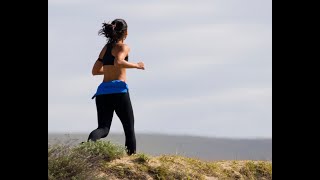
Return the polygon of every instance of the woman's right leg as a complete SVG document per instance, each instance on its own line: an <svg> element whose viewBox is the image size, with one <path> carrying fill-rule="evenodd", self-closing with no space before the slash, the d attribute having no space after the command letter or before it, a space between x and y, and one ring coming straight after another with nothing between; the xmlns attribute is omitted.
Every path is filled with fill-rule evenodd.
<svg viewBox="0 0 320 180"><path fill-rule="evenodd" d="M119 118L122 123L124 129L125 135L125 145L127 149L127 154L130 155L135 154L136 152L136 142L134 126L134 117L133 110L129 94L129 92L127 93L118 94L119 99L118 97L116 104L115 111Z"/></svg>
<svg viewBox="0 0 320 180"><path fill-rule="evenodd" d="M96 103L98 122L98 128L92 131L89 136L88 139L88 140L95 141L101 138L102 138L106 137L109 133L110 128L113 116L114 108L114 96L113 98L112 94L106 94L104 95L100 95L96 96Z"/></svg>

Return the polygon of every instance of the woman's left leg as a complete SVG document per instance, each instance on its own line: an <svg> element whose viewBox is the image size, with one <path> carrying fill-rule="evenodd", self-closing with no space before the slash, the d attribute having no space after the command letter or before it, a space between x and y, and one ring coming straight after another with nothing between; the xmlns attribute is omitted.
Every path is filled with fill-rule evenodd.
<svg viewBox="0 0 320 180"><path fill-rule="evenodd" d="M110 128L113 116L115 104L114 105L115 95L113 94L104 94L106 95L102 95L96 96L96 104L98 120L98 128L92 131L89 136L88 138L88 142L90 140L95 141L101 138L102 138L106 137L109 133Z"/></svg>

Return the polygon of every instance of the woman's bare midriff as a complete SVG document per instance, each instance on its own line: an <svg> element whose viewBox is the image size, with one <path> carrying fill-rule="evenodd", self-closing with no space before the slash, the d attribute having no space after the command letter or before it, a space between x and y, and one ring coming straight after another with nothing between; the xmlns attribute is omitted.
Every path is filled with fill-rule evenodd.
<svg viewBox="0 0 320 180"><path fill-rule="evenodd" d="M104 77L103 82L106 82L114 80L120 80L126 82L126 70L127 69L123 68L116 67L112 65L104 65L103 67L104 73Z"/></svg>

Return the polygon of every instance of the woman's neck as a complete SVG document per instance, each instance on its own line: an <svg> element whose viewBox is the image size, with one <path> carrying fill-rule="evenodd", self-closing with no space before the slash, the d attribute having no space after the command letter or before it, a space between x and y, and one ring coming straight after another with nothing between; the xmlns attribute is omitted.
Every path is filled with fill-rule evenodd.
<svg viewBox="0 0 320 180"><path fill-rule="evenodd" d="M125 43L124 42L123 38L121 41L120 39L117 43L121 44Z"/></svg>

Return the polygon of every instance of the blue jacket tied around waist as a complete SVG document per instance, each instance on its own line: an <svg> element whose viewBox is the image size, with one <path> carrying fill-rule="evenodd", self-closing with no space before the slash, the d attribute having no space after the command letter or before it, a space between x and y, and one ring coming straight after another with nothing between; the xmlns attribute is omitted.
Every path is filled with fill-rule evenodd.
<svg viewBox="0 0 320 180"><path fill-rule="evenodd" d="M99 85L95 94L92 98L92 100L95 96L105 94L123 93L127 93L128 91L128 86L124 81L118 80L111 80L113 81L103 82Z"/></svg>

